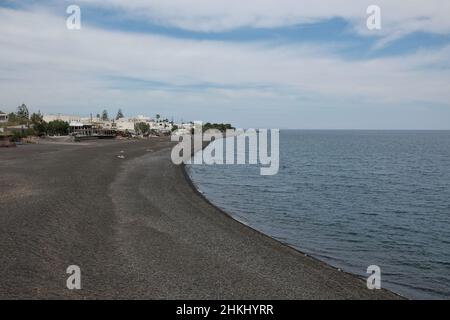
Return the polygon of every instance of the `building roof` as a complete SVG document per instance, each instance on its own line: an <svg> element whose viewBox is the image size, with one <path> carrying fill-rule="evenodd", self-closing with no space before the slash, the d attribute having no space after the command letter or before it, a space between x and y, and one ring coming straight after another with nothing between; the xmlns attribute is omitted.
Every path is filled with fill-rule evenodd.
<svg viewBox="0 0 450 320"><path fill-rule="evenodd" d="M4 112L0 110L0 114L7 114L5 113Z"/></svg>
<svg viewBox="0 0 450 320"><path fill-rule="evenodd" d="M69 126L74 127L83 127L84 125L84 124L79 122L73 121L72 120L69 124Z"/></svg>

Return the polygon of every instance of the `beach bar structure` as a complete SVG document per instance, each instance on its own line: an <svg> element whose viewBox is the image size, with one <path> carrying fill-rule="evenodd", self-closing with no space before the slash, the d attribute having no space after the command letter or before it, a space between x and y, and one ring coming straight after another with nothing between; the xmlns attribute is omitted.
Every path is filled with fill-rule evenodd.
<svg viewBox="0 0 450 320"><path fill-rule="evenodd" d="M83 123L74 121L69 123L69 135L73 136L76 142L77 141L93 139L111 139L116 137L116 131L113 129L108 129L98 128L96 125Z"/></svg>

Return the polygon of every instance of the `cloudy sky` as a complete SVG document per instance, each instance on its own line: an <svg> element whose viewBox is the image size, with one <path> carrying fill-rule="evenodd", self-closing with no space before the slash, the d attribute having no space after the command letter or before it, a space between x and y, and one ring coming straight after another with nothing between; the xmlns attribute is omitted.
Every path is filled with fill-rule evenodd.
<svg viewBox="0 0 450 320"><path fill-rule="evenodd" d="M95 114L107 109L112 115L121 107L126 115L159 113L169 118L233 123L238 127L325 129L450 129L450 0L345 0L86 0L72 1L56 0L22 1L0 0L0 110L11 111L24 102L34 111L40 110L44 113ZM370 30L366 27L367 7L376 3L381 9L381 30ZM81 9L81 30L68 30L66 7L76 3Z"/></svg>

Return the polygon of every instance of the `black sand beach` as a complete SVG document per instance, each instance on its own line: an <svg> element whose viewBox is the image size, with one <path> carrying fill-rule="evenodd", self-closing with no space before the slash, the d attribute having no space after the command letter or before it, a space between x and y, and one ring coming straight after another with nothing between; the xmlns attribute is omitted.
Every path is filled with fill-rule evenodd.
<svg viewBox="0 0 450 320"><path fill-rule="evenodd" d="M35 299L61 298L66 299L347 299L398 299L396 295L384 290L369 291L364 280L336 270L241 224L211 205L195 190L186 178L183 168L172 164L170 160L171 144L167 138L157 138L146 141L94 141L88 143L31 145L0 149L0 299L30 298ZM74 264L80 266L82 290L67 290L66 285L66 267ZM124 159L117 158L122 154Z"/></svg>

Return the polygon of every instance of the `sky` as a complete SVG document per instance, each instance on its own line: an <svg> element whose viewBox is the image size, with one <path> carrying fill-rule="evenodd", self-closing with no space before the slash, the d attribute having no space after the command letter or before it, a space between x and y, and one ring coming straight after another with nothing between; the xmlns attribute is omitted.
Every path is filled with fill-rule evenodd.
<svg viewBox="0 0 450 320"><path fill-rule="evenodd" d="M13 111L24 102L31 111L40 111L45 114L55 113L87 115L100 113L105 108L113 116L120 107L126 116L159 114L176 121L226 122L242 128L317 129L450 129L450 1L446 0L244 0L71 0L48 0L32 1L0 0L0 111ZM77 4L81 11L81 30L67 29L67 6ZM381 29L368 30L366 22L370 15L366 11L370 4L381 8Z"/></svg>

